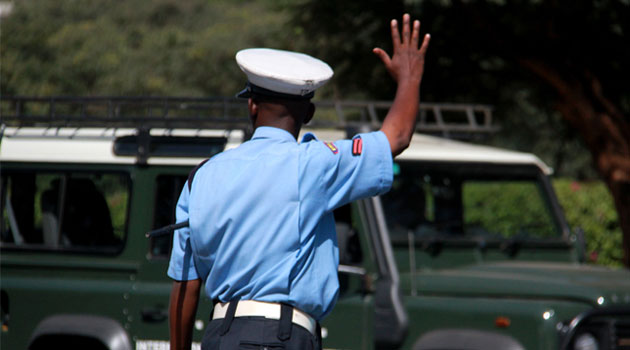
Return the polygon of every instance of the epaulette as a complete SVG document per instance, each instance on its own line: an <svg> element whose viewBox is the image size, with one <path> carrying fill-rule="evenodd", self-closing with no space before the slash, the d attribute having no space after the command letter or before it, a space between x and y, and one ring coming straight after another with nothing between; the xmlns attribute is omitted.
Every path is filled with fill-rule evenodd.
<svg viewBox="0 0 630 350"><path fill-rule="evenodd" d="M308 132L303 135L301 143L302 142L309 142L314 140L316 141L318 140L316 136L312 133Z"/></svg>
<svg viewBox="0 0 630 350"><path fill-rule="evenodd" d="M199 169L201 167L210 159L205 159L200 163L190 172L187 180L189 191L189 193L192 189L192 182L196 173Z"/></svg>

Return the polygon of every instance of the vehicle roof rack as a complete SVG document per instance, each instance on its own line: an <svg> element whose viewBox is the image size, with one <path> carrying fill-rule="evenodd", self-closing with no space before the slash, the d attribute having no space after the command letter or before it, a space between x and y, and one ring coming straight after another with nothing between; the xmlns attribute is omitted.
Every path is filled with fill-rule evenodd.
<svg viewBox="0 0 630 350"><path fill-rule="evenodd" d="M135 128L139 130L147 130L152 128L227 129L237 129L248 130L251 126L247 116L246 101L242 99L222 97L197 98L193 97L80 97L60 96L48 97L0 96L0 121L7 126L84 127ZM487 105L452 103L421 103L415 131L429 134L458 139L470 139L498 131L498 127L492 124L492 107ZM314 101L317 108L317 117L309 124L309 128L331 128L345 130L354 130L378 129L392 103L388 101L324 101Z"/></svg>

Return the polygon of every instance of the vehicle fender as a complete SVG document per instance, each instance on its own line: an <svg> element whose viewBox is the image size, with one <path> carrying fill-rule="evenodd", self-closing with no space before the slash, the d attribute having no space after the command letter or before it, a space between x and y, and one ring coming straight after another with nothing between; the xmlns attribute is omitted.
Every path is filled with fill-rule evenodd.
<svg viewBox="0 0 630 350"><path fill-rule="evenodd" d="M128 335L122 326L117 321L104 317L89 315L56 315L48 317L43 320L38 324L33 333L29 342L29 347L37 339L43 336L52 335L70 335L87 337L97 339L101 342L110 350L132 350L131 342Z"/></svg>
<svg viewBox="0 0 630 350"><path fill-rule="evenodd" d="M524 348L518 341L511 337L506 335L485 331L465 329L444 329L442 330L437 330L426 333L419 338L413 345L413 350L441 350L445 349L454 350L484 350L488 349L503 350L524 350Z"/></svg>

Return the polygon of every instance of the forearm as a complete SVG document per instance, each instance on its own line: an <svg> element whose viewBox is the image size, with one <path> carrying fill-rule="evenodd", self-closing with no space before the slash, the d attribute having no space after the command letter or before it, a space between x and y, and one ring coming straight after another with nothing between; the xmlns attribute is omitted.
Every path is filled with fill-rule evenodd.
<svg viewBox="0 0 630 350"><path fill-rule="evenodd" d="M175 350L190 350L192 342L192 332L195 319L201 285L201 279L186 281L174 281L171 293L169 313L170 349Z"/></svg>
<svg viewBox="0 0 630 350"><path fill-rule="evenodd" d="M383 122L381 129L387 137L390 144L391 151L393 156L400 154L409 144L414 131L419 107L419 89L420 81L404 80L398 84L396 95L393 104Z"/></svg>

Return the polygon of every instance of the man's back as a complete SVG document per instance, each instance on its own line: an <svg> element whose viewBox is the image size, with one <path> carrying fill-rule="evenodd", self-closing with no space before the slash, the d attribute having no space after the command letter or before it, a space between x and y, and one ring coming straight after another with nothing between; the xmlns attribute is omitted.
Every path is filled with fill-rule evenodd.
<svg viewBox="0 0 630 350"><path fill-rule="evenodd" d="M336 298L338 287L336 272L338 261L338 254L332 209L357 197L377 194L388 188L391 181L391 159L385 136L380 133L365 134L366 150L360 154L352 154L350 141L339 141L337 150L317 140L298 144L291 134L283 130L269 127L259 127L252 139L239 147L216 156L199 169L195 175L188 203L192 248L199 277L206 281L205 287L209 296L216 300L227 301L236 299L285 302L297 307L319 319L329 311Z"/></svg>

